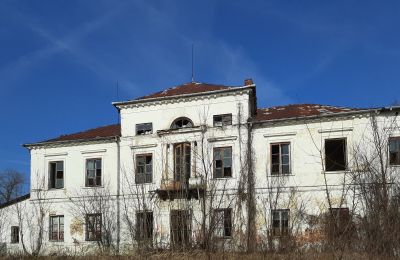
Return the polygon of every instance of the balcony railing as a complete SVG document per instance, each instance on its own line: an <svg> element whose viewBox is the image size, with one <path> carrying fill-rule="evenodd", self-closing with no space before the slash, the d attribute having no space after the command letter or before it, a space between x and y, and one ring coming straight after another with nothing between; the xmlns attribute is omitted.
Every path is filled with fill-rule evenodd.
<svg viewBox="0 0 400 260"><path fill-rule="evenodd" d="M154 192L163 200L186 199L193 199L191 198L197 199L201 198L204 194L204 184L201 177L192 177L186 182L177 181L173 180L162 180L161 183L160 188Z"/></svg>

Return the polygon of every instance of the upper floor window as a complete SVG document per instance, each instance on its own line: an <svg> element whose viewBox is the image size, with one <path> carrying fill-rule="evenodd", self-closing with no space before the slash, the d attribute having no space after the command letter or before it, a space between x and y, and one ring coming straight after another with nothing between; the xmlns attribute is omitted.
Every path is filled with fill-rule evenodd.
<svg viewBox="0 0 400 260"><path fill-rule="evenodd" d="M326 139L325 142L325 170L328 171L342 171L346 170L347 166L346 149L346 138L342 138L338 139Z"/></svg>
<svg viewBox="0 0 400 260"><path fill-rule="evenodd" d="M54 162L50 162L49 165L49 188L52 189L60 189L64 187L64 162L62 161L56 161Z"/></svg>
<svg viewBox="0 0 400 260"><path fill-rule="evenodd" d="M11 243L19 243L19 226L11 226Z"/></svg>
<svg viewBox="0 0 400 260"><path fill-rule="evenodd" d="M175 120L174 121L171 126L171 130L172 129L190 128L194 126L193 122L188 118L184 117L182 117Z"/></svg>
<svg viewBox="0 0 400 260"><path fill-rule="evenodd" d="M278 236L287 235L289 232L289 209L280 209L278 210L272 210L271 215L272 213L272 228L271 232L273 236Z"/></svg>
<svg viewBox="0 0 400 260"><path fill-rule="evenodd" d="M101 213L96 213L98 214L87 214L86 217L86 241L100 241L102 237L101 232L102 234L102 217Z"/></svg>
<svg viewBox="0 0 400 260"><path fill-rule="evenodd" d="M220 115L214 115L213 118L213 125L216 126L223 126L232 125L232 114L224 114Z"/></svg>
<svg viewBox="0 0 400 260"><path fill-rule="evenodd" d="M188 181L190 177L191 167L191 147L190 143L180 143L174 145L174 180L177 181L182 182L184 183Z"/></svg>
<svg viewBox="0 0 400 260"><path fill-rule="evenodd" d="M102 184L102 159L98 158L94 159L87 159L86 162L86 187L90 187L101 186Z"/></svg>
<svg viewBox="0 0 400 260"><path fill-rule="evenodd" d="M218 237L231 237L232 235L232 209L230 208L227 208L223 209L215 209L214 211L215 225L215 235Z"/></svg>
<svg viewBox="0 0 400 260"><path fill-rule="evenodd" d="M152 125L152 123L144 123L140 124L136 124L136 135L145 135L152 134L153 130Z"/></svg>
<svg viewBox="0 0 400 260"><path fill-rule="evenodd" d="M137 184L146 183L151 183L152 181L152 176L153 168L152 170L153 165L152 154L141 154L136 156L136 170L135 181Z"/></svg>
<svg viewBox="0 0 400 260"><path fill-rule="evenodd" d="M214 167L214 178L219 178L232 177L232 147L217 147L219 148L214 148L214 163L213 161Z"/></svg>
<svg viewBox="0 0 400 260"><path fill-rule="evenodd" d="M140 212L136 213L136 239L139 241L148 240L152 240L153 234L153 212L151 211L142 211L144 212Z"/></svg>
<svg viewBox="0 0 400 260"><path fill-rule="evenodd" d="M390 165L400 165L400 137L393 137L389 139L389 159Z"/></svg>
<svg viewBox="0 0 400 260"><path fill-rule="evenodd" d="M275 144L271 144L271 175L279 175L290 174L290 143L279 143Z"/></svg>
<svg viewBox="0 0 400 260"><path fill-rule="evenodd" d="M50 238L49 236L50 241L64 241L64 216L50 216L50 220L49 229L50 227L49 234Z"/></svg>

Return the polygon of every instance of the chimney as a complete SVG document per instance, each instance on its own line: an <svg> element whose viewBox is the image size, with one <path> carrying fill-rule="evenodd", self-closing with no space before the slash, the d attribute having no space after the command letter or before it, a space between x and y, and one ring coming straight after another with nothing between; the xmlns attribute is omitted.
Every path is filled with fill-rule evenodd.
<svg viewBox="0 0 400 260"><path fill-rule="evenodd" d="M244 82L244 86L246 86L253 85L253 81L250 77L249 79L245 79Z"/></svg>

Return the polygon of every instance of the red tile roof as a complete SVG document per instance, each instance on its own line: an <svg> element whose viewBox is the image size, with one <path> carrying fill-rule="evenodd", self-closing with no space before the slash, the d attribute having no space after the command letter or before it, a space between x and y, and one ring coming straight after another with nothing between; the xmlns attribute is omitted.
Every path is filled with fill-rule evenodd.
<svg viewBox="0 0 400 260"><path fill-rule="evenodd" d="M116 136L120 136L121 134L120 126L119 124L115 124L113 125L104 126L96 128L95 128L80 132L66 135L62 135L56 138L47 140L39 143L52 142L64 141L83 140L90 140L94 139L111 137Z"/></svg>
<svg viewBox="0 0 400 260"><path fill-rule="evenodd" d="M201 93L205 92L221 90L233 88L233 86L228 86L211 84L194 82L190 82L182 85L177 86L169 88L165 90L148 95L141 97L140 97L135 100L140 100L154 98L169 97L178 95L189 94Z"/></svg>
<svg viewBox="0 0 400 260"><path fill-rule="evenodd" d="M336 113L356 111L361 110L354 108L340 107L324 105L316 104L290 104L292 105L279 106L267 108L261 108L257 109L256 120L257 121L273 120L293 118L323 115Z"/></svg>

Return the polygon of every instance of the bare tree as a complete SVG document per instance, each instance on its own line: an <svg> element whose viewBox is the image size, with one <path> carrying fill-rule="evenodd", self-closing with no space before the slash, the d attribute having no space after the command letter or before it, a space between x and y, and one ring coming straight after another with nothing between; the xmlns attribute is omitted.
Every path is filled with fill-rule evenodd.
<svg viewBox="0 0 400 260"><path fill-rule="evenodd" d="M23 185L25 181L23 175L19 172L15 170L5 170L7 171L0 172L0 204L2 204L11 201L11 200L16 198L22 194L23 186Z"/></svg>

